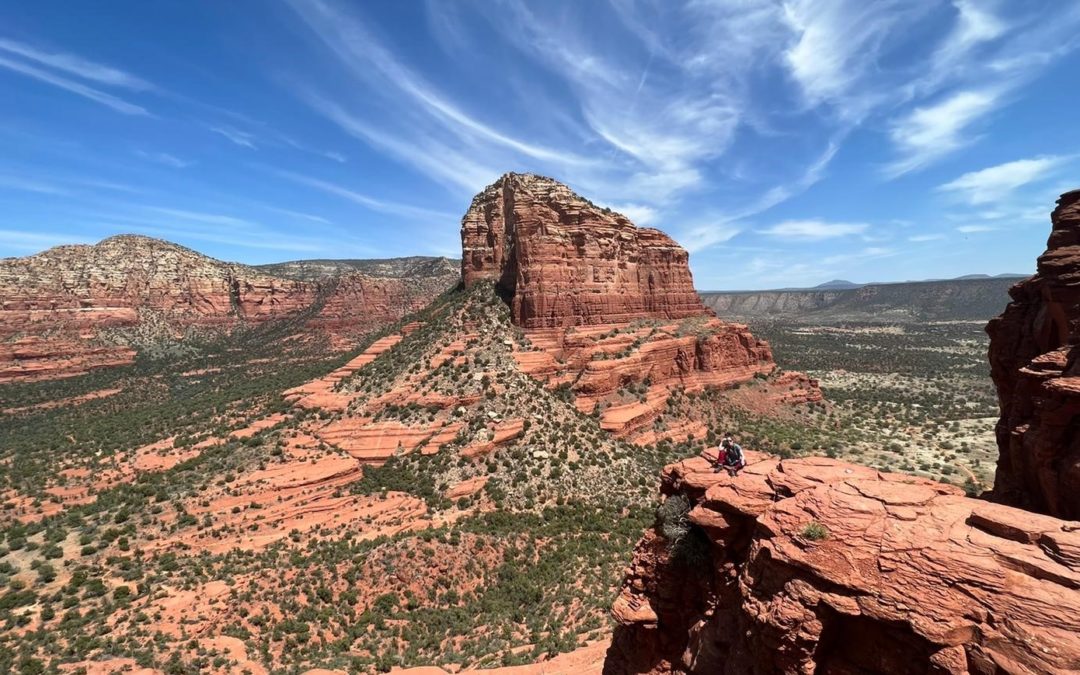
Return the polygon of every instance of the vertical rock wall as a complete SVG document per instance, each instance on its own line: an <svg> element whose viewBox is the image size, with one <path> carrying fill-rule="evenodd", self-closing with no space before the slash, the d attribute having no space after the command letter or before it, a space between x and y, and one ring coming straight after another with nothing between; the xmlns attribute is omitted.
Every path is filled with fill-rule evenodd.
<svg viewBox="0 0 1080 675"><path fill-rule="evenodd" d="M1002 413L996 429L1000 455L992 497L995 501L1064 518L1080 519L1080 349L1077 345L1080 340L1080 190L1062 195L1051 217L1053 227L1045 252L1038 259L1037 274L1011 288L1012 303L986 327L991 339L989 357Z"/></svg>

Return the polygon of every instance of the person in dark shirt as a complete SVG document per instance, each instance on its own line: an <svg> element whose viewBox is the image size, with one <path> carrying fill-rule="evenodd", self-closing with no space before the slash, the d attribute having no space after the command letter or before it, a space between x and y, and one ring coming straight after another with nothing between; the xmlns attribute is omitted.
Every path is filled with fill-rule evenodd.
<svg viewBox="0 0 1080 675"><path fill-rule="evenodd" d="M746 465L744 453L740 445L734 441L733 435L730 432L723 437L718 452L717 464L714 468L714 473L725 469L733 478Z"/></svg>

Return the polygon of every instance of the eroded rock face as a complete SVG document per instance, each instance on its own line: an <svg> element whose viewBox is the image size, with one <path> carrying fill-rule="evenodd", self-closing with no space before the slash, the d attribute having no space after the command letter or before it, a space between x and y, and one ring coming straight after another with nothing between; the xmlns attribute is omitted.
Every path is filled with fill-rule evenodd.
<svg viewBox="0 0 1080 675"><path fill-rule="evenodd" d="M605 673L722 673L732 675L776 673L973 674L1076 672L1080 667L1080 522L1068 522L970 498L951 486L822 458L783 460L748 452L749 467L735 479L713 472L704 458L693 458L665 468L661 490L667 499L685 498L690 506L685 520L691 525L682 545L672 549L659 524L640 541L613 611L619 626L605 664Z"/></svg>
<svg viewBox="0 0 1080 675"><path fill-rule="evenodd" d="M1002 412L996 430L1000 454L993 493L995 501L1065 518L1080 519L1080 349L1077 345L1080 340L1080 190L1062 195L1052 215L1053 227L1045 253L1039 257L1036 275L1015 285L1010 291L1012 301L1001 315L986 326L991 339L989 358Z"/></svg>
<svg viewBox="0 0 1080 675"><path fill-rule="evenodd" d="M625 216L596 206L557 181L534 175L508 173L475 197L462 222L462 276L467 288L480 280L492 280L511 305L513 322L527 329L626 322L641 318L674 319L702 314L706 309L694 290L686 251L660 230L636 227Z"/></svg>
<svg viewBox="0 0 1080 675"><path fill-rule="evenodd" d="M79 374L93 368L130 363L136 354L131 346L148 340L180 338L192 330L229 330L237 326L302 316L308 325L322 329L363 332L395 320L423 306L457 280L454 274L421 278L375 278L354 272L330 279L305 280L275 276L247 266L222 262L167 242L139 236L117 236L93 245L60 246L33 256L0 260L0 381L61 377Z"/></svg>
<svg viewBox="0 0 1080 675"><path fill-rule="evenodd" d="M521 370L554 386L569 386L582 413L599 412L602 428L639 443L655 442L658 433L678 441L706 433L700 421L684 420L658 432L652 425L663 412L673 387L692 394L707 388L730 388L777 371L768 343L754 337L745 326L718 320L695 293L686 251L660 230L637 227L621 214L599 208L552 178L509 173L477 195L462 222L462 274L466 287L490 280L510 306L512 321L524 329L531 348L514 353ZM817 402L823 398L816 382L795 373L802 387L789 403Z"/></svg>

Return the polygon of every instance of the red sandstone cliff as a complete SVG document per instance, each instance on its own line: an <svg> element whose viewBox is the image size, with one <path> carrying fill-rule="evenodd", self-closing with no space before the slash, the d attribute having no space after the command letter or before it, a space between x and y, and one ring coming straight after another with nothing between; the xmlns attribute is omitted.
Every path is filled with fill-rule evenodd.
<svg viewBox="0 0 1080 675"><path fill-rule="evenodd" d="M60 377L82 373L88 369L131 362L136 353L131 345L147 339L178 339L191 329L227 330L237 326L304 315L313 327L363 333L418 309L455 282L456 274L419 278L376 278L357 273L322 280L302 280L269 274L247 266L221 262L174 244L140 236L117 236L91 246L60 246L33 256L0 260L0 380Z"/></svg>
<svg viewBox="0 0 1080 675"><path fill-rule="evenodd" d="M1080 340L1080 190L1063 194L1051 216L1053 225L1046 252L1038 258L1037 274L1011 288L1012 301L1001 315L986 326L991 339L989 357L1002 413L996 429L1000 453L993 494L995 501L1065 518L1080 519L1080 349L1077 345Z"/></svg>
<svg viewBox="0 0 1080 675"><path fill-rule="evenodd" d="M669 466L664 470L661 491L669 501L666 519L641 539L613 610L619 625L603 671L609 675L632 673L688 673L736 675L825 673L874 675L1072 673L1080 671L1080 525L966 497L951 486L822 458L782 460L750 453L748 468L735 479L712 472L708 461L698 457ZM675 548L665 534L687 533ZM672 508L681 498L687 509Z"/></svg>
<svg viewBox="0 0 1080 675"><path fill-rule="evenodd" d="M720 322L695 293L686 251L660 230L637 227L622 215L596 206L552 178L508 173L475 197L462 222L462 276L467 287L482 281L491 281L510 305L512 321L523 328L533 349L514 353L522 370L555 386L569 385L582 412L600 411L602 428L636 442L651 443L660 435L677 440L705 434L701 420L677 420L658 431L653 425L665 410L673 387L692 394L708 387L729 388L776 371L769 344L754 337L744 325ZM776 399L788 403L817 402L823 398L816 382L798 374L788 374ZM626 395L627 387L646 390L635 398Z"/></svg>
<svg viewBox="0 0 1080 675"><path fill-rule="evenodd" d="M660 230L635 227L625 216L596 206L555 180L530 174L508 173L475 197L462 222L462 276L467 288L480 280L493 280L502 294L510 301L514 323L528 329L625 322L640 318L674 319L703 314L704 306L694 290L686 251Z"/></svg>

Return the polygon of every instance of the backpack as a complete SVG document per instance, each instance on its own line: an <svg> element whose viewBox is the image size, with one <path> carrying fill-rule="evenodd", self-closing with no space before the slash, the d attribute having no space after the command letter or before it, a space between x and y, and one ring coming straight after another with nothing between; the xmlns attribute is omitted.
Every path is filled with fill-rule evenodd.
<svg viewBox="0 0 1080 675"><path fill-rule="evenodd" d="M725 463L732 466L742 466L744 463L744 459L742 449L737 443L732 443L726 452Z"/></svg>

